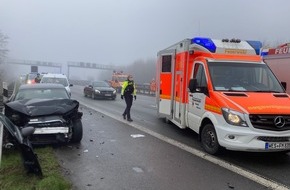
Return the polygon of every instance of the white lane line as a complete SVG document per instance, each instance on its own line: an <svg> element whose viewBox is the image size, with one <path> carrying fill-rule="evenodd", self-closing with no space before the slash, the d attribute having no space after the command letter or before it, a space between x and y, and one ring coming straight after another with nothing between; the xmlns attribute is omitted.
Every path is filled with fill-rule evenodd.
<svg viewBox="0 0 290 190"><path fill-rule="evenodd" d="M192 154L208 161L212 163L220 166L233 172L251 180L264 186L271 189L280 190L290 190L290 188L284 185L269 179L253 172L244 169L231 163L222 160L212 156L204 152L198 150L194 148L188 146L173 139L171 139L165 136L155 132L142 126L135 123L130 123L124 120L121 116L119 117L103 110L98 109L90 106L81 101L79 101L81 104L91 109L101 113L121 122L126 124L152 136L179 148L188 152Z"/></svg>

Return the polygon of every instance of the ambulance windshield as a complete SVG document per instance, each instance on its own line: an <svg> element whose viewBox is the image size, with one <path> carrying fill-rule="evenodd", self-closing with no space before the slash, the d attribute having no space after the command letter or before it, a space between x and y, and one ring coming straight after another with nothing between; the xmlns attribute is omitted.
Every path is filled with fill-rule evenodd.
<svg viewBox="0 0 290 190"><path fill-rule="evenodd" d="M209 62L208 64L212 83L214 90L219 91L240 91L263 92L267 92L284 93L284 89L276 78L266 64L256 63L251 63L239 62L241 63L233 62Z"/></svg>

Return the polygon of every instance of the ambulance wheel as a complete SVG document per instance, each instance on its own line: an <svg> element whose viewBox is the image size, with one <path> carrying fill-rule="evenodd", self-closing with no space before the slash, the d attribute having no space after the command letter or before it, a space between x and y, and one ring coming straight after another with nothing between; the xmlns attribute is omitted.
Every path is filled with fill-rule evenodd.
<svg viewBox="0 0 290 190"><path fill-rule="evenodd" d="M206 124L203 128L201 132L201 137L200 135L202 146L206 152L213 155L218 153L219 152L221 148L218 142L217 136L213 125L211 124Z"/></svg>
<svg viewBox="0 0 290 190"><path fill-rule="evenodd" d="M170 120L166 117L164 118L163 119L164 123L170 124L168 123L170 123Z"/></svg>

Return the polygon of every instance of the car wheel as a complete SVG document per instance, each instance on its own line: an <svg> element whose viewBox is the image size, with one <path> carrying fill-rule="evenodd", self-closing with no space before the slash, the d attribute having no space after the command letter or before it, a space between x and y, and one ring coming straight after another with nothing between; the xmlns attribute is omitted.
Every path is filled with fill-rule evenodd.
<svg viewBox="0 0 290 190"><path fill-rule="evenodd" d="M96 94L92 93L91 98L94 99L95 99L95 95Z"/></svg>
<svg viewBox="0 0 290 190"><path fill-rule="evenodd" d="M83 134L83 130L82 123L80 119L73 121L72 135L71 142L76 143L80 142L82 140Z"/></svg>
<svg viewBox="0 0 290 190"><path fill-rule="evenodd" d="M211 124L206 124L202 130L201 133L201 140L202 146L206 152L213 155L218 153L219 152L221 147L220 146L218 142L217 136L213 125Z"/></svg>

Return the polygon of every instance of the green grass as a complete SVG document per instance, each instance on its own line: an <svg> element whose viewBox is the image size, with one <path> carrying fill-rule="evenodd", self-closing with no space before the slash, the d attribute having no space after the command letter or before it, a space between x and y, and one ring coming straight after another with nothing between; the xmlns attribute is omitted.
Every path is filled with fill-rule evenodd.
<svg viewBox="0 0 290 190"><path fill-rule="evenodd" d="M24 168L21 158L20 152L16 150L10 149L4 149L2 155L1 165L0 170L0 190L4 189L7 190L67 190L71 189L71 183L62 176L60 169L61 168L57 160L51 147L46 147L44 148L35 148L34 150L37 155L42 169L43 177L39 177L33 174L28 174Z"/></svg>

